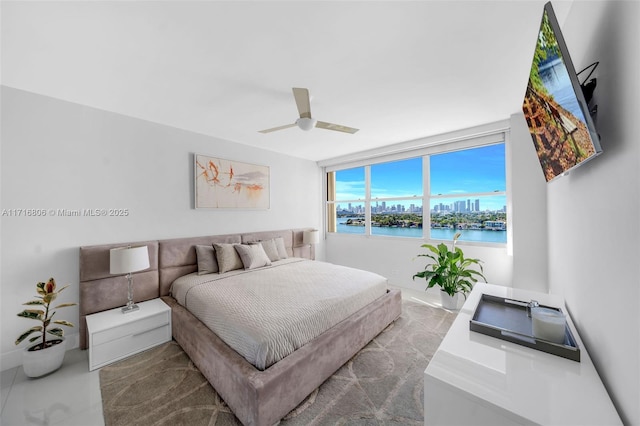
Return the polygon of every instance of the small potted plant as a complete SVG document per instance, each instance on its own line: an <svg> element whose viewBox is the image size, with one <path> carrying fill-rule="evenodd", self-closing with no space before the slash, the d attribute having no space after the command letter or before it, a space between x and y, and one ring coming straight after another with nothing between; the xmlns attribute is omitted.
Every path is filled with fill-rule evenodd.
<svg viewBox="0 0 640 426"><path fill-rule="evenodd" d="M427 290L437 285L441 287L442 304L445 309L456 309L458 294L462 293L466 300L466 295L473 288L473 284L481 277L486 283L481 262L479 259L465 258L462 250L454 245L461 234L456 232L453 239L451 250L449 250L446 244L441 243L436 247L430 244L424 244L420 246L427 249L433 253L419 254L418 256L431 258L435 263L428 263L423 270L415 274L412 278L424 278L427 282ZM480 271L469 268L473 265L477 265Z"/></svg>
<svg viewBox="0 0 640 426"><path fill-rule="evenodd" d="M25 373L28 377L39 377L54 371L62 365L66 349L64 342L64 331L61 327L50 328L51 324L56 324L68 327L73 327L73 323L63 320L52 320L56 312L51 310L51 304L68 285L63 287L56 291L56 286L54 278L50 278L47 283L41 282L36 284L37 295L35 299L23 304L34 308L22 310L17 316L38 321L40 324L32 327L20 335L15 342L16 346L33 334L37 334L29 339L30 343L39 342L24 349L23 354L23 366ZM56 306L55 309L77 305L75 303L63 303Z"/></svg>

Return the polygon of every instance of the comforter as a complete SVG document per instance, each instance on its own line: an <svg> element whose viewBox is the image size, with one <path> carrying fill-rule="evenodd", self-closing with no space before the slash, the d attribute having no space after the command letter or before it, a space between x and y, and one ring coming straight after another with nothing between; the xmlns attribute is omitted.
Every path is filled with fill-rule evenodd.
<svg viewBox="0 0 640 426"><path fill-rule="evenodd" d="M172 285L172 296L193 314L233 349L261 371L267 368L386 293L387 289L387 279L375 273L323 262L296 258L290 258L274 262L271 266L249 270L237 270L219 274L198 275L194 273L178 278Z"/></svg>

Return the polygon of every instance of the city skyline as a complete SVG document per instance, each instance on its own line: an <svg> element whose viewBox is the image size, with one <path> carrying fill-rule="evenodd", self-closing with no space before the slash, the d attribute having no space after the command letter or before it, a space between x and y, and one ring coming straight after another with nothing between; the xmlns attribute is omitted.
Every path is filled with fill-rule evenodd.
<svg viewBox="0 0 640 426"><path fill-rule="evenodd" d="M445 213L492 212L506 212L506 203L498 208L483 208L481 202L482 198L457 199L449 203L438 202L437 200L433 200L430 213ZM386 213L418 213L422 214L423 210L422 205L415 202L418 201L414 199L406 202L372 200L371 205L371 209L373 214ZM347 202L346 208L341 202L336 202L336 208L338 213L343 212L347 212L355 214L364 214L364 202ZM494 199L499 197L490 197Z"/></svg>

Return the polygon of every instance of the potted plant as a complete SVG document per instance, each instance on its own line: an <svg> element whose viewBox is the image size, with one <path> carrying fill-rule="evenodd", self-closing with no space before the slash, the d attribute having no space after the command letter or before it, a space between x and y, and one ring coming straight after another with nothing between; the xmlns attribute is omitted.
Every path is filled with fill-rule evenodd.
<svg viewBox="0 0 640 426"><path fill-rule="evenodd" d="M481 262L479 259L465 258L462 250L454 245L461 234L457 232L453 238L451 250L449 250L446 244L441 243L436 247L430 244L424 244L420 246L427 249L432 253L420 254L418 256L431 258L435 263L428 263L423 270L415 274L412 278L424 278L427 282L427 290L437 285L441 287L442 304L445 309L456 309L458 294L462 293L466 300L466 295L473 288L473 284L481 277L486 283ZM469 268L474 265L478 265L480 271Z"/></svg>
<svg viewBox="0 0 640 426"><path fill-rule="evenodd" d="M33 334L38 334L29 339L30 343L39 342L24 349L23 354L23 366L25 373L28 377L39 377L54 371L62 365L66 349L64 338L64 331L61 327L50 328L51 324L56 324L73 328L73 323L63 320L52 320L56 312L51 310L51 304L68 285L63 287L56 291L56 286L54 278L50 278L47 283L40 282L35 285L38 294L34 300L29 301L23 304L34 308L22 310L17 316L38 321L40 324L32 327L20 335L15 342L16 346ZM77 303L63 303L56 306L55 309L65 307L73 306Z"/></svg>

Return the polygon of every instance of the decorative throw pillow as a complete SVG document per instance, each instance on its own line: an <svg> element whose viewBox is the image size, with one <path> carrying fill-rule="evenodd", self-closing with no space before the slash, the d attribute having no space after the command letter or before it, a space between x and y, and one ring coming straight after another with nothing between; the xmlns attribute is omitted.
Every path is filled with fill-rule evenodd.
<svg viewBox="0 0 640 426"><path fill-rule="evenodd" d="M248 245L238 244L234 246L241 259L245 270L257 268L265 266L270 266L271 262L269 258L265 252L261 244L254 244Z"/></svg>
<svg viewBox="0 0 640 426"><path fill-rule="evenodd" d="M277 248L278 254L280 259L286 259L288 258L288 254L285 245L284 240L282 237L278 237L274 239Z"/></svg>
<svg viewBox="0 0 640 426"><path fill-rule="evenodd" d="M257 242L253 242L249 244L260 244L264 250L268 257L271 262L280 260L277 248L274 239L269 240L265 240Z"/></svg>
<svg viewBox="0 0 640 426"><path fill-rule="evenodd" d="M215 254L214 247L211 245L196 245L197 265L198 269L197 274L201 275L219 272L219 269Z"/></svg>
<svg viewBox="0 0 640 426"><path fill-rule="evenodd" d="M240 257L234 247L237 244L219 243L213 243L214 248L219 269L219 273L222 273L238 269L242 269L244 266Z"/></svg>

